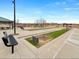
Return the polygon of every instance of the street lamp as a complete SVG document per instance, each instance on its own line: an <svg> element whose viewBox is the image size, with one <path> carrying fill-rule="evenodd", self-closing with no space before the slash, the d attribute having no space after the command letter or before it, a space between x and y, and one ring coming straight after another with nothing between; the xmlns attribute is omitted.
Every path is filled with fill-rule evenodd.
<svg viewBox="0 0 79 59"><path fill-rule="evenodd" d="M16 34L16 0L13 0L12 2L14 6L14 34Z"/></svg>

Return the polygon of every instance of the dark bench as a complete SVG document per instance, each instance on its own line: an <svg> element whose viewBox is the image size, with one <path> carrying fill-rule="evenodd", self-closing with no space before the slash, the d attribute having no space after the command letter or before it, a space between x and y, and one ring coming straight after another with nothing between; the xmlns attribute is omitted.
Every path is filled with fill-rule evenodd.
<svg viewBox="0 0 79 59"><path fill-rule="evenodd" d="M18 44L18 43L14 37L12 36L14 35L7 35L7 33L6 32L2 32L4 33L4 37L2 37L3 43L4 41L5 46L10 47L12 47L12 55L14 52L14 46Z"/></svg>

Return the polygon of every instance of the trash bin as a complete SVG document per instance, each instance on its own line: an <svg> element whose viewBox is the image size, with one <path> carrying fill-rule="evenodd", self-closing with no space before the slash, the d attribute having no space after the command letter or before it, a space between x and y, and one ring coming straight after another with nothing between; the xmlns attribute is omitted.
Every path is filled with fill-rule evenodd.
<svg viewBox="0 0 79 59"><path fill-rule="evenodd" d="M38 37L36 36L32 36L32 38L33 42L37 44L38 43L39 43Z"/></svg>

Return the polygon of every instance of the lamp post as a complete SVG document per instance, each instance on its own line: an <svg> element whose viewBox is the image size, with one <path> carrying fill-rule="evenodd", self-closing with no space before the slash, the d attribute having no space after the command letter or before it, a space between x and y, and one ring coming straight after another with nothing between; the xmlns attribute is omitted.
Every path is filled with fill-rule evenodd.
<svg viewBox="0 0 79 59"><path fill-rule="evenodd" d="M16 0L11 1L13 2L14 8L14 25L13 23L14 29L14 34L16 34Z"/></svg>

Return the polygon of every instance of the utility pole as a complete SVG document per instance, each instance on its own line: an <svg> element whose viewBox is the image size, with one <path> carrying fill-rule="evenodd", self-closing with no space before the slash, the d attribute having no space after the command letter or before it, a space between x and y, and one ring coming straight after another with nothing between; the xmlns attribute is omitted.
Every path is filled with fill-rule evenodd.
<svg viewBox="0 0 79 59"><path fill-rule="evenodd" d="M13 2L14 8L14 25L13 23L14 29L14 34L16 34L16 0L11 1Z"/></svg>

